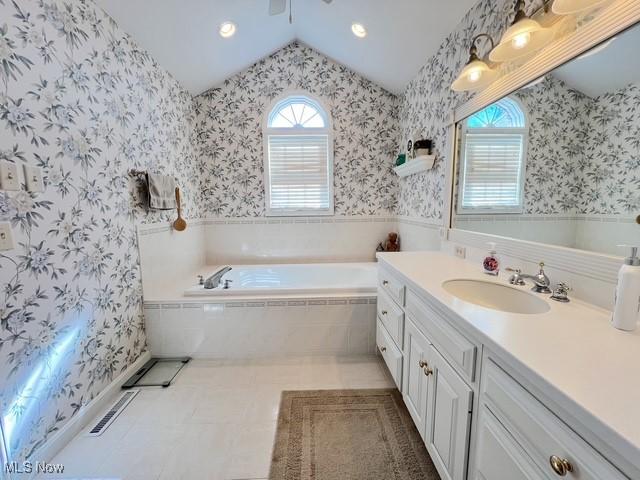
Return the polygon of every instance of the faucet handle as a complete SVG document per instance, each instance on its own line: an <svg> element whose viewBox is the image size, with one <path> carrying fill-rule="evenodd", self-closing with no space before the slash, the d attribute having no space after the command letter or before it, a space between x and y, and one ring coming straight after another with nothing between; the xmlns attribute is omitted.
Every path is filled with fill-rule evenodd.
<svg viewBox="0 0 640 480"><path fill-rule="evenodd" d="M569 302L568 292L572 290L570 286L564 282L560 282L554 290L551 299L561 302L565 303Z"/></svg>
<svg viewBox="0 0 640 480"><path fill-rule="evenodd" d="M514 273L512 274L509 280L510 284L515 285L522 286L526 284L524 280L521 275L522 273L521 269L509 267L508 266L505 270Z"/></svg>
<svg viewBox="0 0 640 480"><path fill-rule="evenodd" d="M200 285L204 285L204 279L203 275L197 275L198 279L198 284Z"/></svg>

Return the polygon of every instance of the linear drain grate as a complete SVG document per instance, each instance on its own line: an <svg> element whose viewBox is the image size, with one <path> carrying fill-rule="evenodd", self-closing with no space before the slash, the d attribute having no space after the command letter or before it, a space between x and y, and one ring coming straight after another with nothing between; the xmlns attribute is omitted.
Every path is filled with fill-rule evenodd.
<svg viewBox="0 0 640 480"><path fill-rule="evenodd" d="M110 409L88 433L91 436L100 436L125 408L128 404L139 391L140 390L129 390L122 395L114 404Z"/></svg>

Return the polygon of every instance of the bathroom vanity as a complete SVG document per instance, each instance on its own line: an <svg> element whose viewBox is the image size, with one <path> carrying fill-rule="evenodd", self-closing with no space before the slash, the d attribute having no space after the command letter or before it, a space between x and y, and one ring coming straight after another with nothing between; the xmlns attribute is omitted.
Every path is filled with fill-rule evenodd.
<svg viewBox="0 0 640 480"><path fill-rule="evenodd" d="M548 296L530 292L530 286L512 287L505 276L494 278L482 274L480 267L441 252L379 253L377 345L437 468L443 479L503 480L570 478L612 480L640 477L640 386L635 379L640 378L640 362L628 360L640 352L640 333L626 333L615 330L609 324L609 312L575 300L569 303L552 302ZM446 283L457 278L517 291L514 295L531 296L531 313L516 313L500 310L512 308L508 301L482 306L455 296L446 289ZM547 307L540 314L539 301Z"/></svg>

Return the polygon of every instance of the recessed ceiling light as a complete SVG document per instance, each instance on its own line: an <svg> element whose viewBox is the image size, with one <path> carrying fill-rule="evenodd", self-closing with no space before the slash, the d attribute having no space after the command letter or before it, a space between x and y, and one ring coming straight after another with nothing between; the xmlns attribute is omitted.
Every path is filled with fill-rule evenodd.
<svg viewBox="0 0 640 480"><path fill-rule="evenodd" d="M367 33L366 29L362 24L358 23L353 23L351 28L354 35L360 38L362 38L366 37Z"/></svg>
<svg viewBox="0 0 640 480"><path fill-rule="evenodd" d="M236 25L232 22L227 21L227 22L222 23L219 30L219 34L224 38L228 38L234 35L236 31Z"/></svg>

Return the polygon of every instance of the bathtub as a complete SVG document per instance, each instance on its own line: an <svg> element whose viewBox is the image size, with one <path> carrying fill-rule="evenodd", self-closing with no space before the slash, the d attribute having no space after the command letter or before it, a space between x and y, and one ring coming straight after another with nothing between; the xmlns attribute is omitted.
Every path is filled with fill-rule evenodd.
<svg viewBox="0 0 640 480"><path fill-rule="evenodd" d="M221 280L231 280L229 289L219 287L208 291L198 284L187 287L181 299L170 299L143 303L148 347L152 355L161 357L188 356L196 358L225 359L327 355L362 355L375 353L377 268L375 263L343 263L337 264L235 265Z"/></svg>
<svg viewBox="0 0 640 480"><path fill-rule="evenodd" d="M264 298L272 296L287 295L322 295L345 294L376 294L376 263L367 263L302 264L250 265L232 265L230 271L223 275L222 284L227 284L228 288L221 286L211 289L206 289L201 285L192 286L183 293L187 296L248 296ZM216 269L208 275L215 274Z"/></svg>

